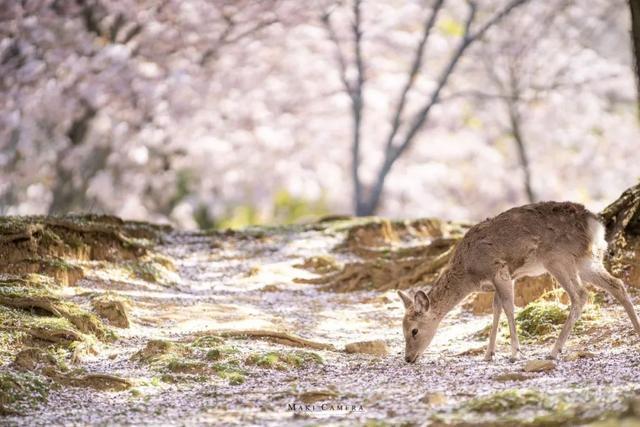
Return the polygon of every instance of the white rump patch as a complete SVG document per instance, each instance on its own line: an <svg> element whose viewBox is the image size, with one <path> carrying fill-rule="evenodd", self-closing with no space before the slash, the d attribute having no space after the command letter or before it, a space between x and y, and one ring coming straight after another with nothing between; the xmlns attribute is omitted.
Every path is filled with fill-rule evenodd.
<svg viewBox="0 0 640 427"><path fill-rule="evenodd" d="M598 221L592 218L588 218L588 223L589 231L591 239L591 251L594 259L601 260L603 259L608 247L608 245L605 239L605 229L603 225Z"/></svg>

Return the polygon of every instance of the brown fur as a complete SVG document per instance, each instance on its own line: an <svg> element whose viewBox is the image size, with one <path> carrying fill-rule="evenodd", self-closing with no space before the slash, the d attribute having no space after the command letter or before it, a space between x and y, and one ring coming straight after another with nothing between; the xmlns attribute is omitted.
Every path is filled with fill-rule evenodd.
<svg viewBox="0 0 640 427"><path fill-rule="evenodd" d="M580 204L565 202L543 202L510 209L471 228L458 245L448 266L427 294L419 290L414 301L404 292L399 293L407 309L403 325L406 345L406 361L414 361L422 353L433 337L441 319L468 294L475 291L490 289L495 290L494 301L494 319L486 359L490 360L494 352L498 324L500 313L504 310L510 327L512 358L516 359L520 349L515 329L513 280L525 276L536 276L548 272L552 274L569 295L572 303L570 314L549 357L555 358L562 348L586 301L586 292L580 280L586 280L609 291L625 308L636 330L640 335L640 323L622 282L608 274L602 263L606 245L603 226L598 222L598 217Z"/></svg>

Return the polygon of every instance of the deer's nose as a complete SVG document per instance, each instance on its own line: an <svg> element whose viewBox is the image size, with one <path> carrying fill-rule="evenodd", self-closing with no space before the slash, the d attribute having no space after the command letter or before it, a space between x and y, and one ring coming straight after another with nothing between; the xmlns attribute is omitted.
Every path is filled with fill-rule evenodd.
<svg viewBox="0 0 640 427"><path fill-rule="evenodd" d="M416 359L413 359L409 356L405 356L405 361L409 363L413 363L415 360Z"/></svg>

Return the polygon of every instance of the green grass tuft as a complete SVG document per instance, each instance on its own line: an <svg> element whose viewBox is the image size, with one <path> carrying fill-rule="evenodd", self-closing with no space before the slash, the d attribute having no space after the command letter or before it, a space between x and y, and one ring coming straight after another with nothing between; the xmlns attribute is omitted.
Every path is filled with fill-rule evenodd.
<svg viewBox="0 0 640 427"><path fill-rule="evenodd" d="M323 362L322 358L317 353L301 351L291 352L283 352L271 351L273 352L261 353L254 353L248 356L245 362L250 365L256 365L264 368L281 370L285 370L290 367L299 368L303 367L309 364L322 364Z"/></svg>
<svg viewBox="0 0 640 427"><path fill-rule="evenodd" d="M44 378L30 373L2 372L0 375L0 415L4 415L21 414L26 410L34 407L45 400L48 395L49 388L47 383Z"/></svg>

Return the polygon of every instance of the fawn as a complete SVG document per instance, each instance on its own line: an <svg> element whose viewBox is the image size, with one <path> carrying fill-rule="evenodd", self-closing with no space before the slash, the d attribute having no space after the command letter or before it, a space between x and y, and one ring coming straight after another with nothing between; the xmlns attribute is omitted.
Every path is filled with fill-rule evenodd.
<svg viewBox="0 0 640 427"><path fill-rule="evenodd" d="M602 263L607 247L604 228L597 216L582 205L568 202L540 202L510 209L471 228L457 246L449 263L428 292L418 290L412 298L404 291L397 291L405 306L403 329L406 344L405 360L413 364L431 342L442 318L470 293L481 290L494 290L493 305L493 321L485 357L489 362L495 353L496 339L501 311L505 311L510 331L511 361L517 360L520 352L514 316L514 280L524 276L536 276L549 272L568 294L571 302L570 312L548 357L554 360L561 351L587 300L587 292L583 286L583 281L591 283L607 291L623 306L631 321L636 332L640 335L640 322L622 281L609 274Z"/></svg>

